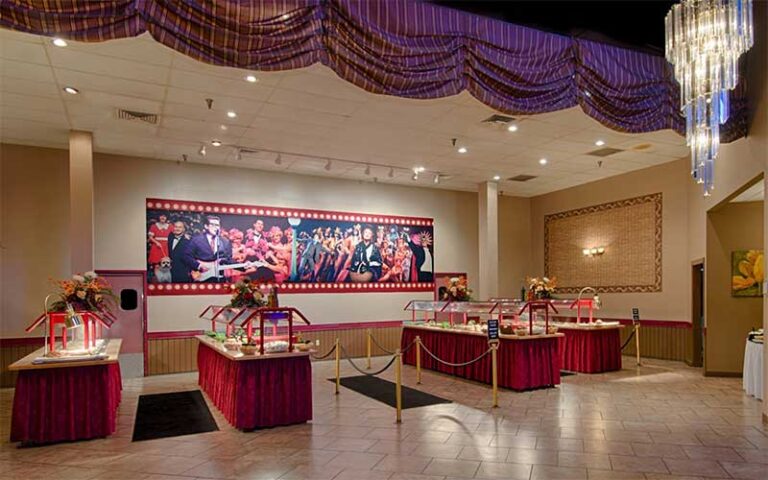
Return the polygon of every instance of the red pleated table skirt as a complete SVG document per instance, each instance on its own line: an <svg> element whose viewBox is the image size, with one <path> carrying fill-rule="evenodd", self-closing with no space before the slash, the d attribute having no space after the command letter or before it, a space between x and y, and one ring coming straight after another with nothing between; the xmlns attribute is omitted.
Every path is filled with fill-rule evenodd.
<svg viewBox="0 0 768 480"><path fill-rule="evenodd" d="M584 373L598 373L622 370L621 353L620 328L590 329L562 328L558 331L564 334L561 344L561 353L563 369L569 371Z"/></svg>
<svg viewBox="0 0 768 480"><path fill-rule="evenodd" d="M117 413L122 389L120 368L118 363L102 365L73 367L46 368L19 371L14 395L10 442L22 442L28 444L41 444L106 437L116 430Z"/></svg>
<svg viewBox="0 0 768 480"><path fill-rule="evenodd" d="M501 338L498 352L498 385L502 387L521 391L545 387L550 387L560 384L560 361L558 341L561 337L544 337L542 338L518 339ZM468 334L455 331L412 328L404 326L401 340L401 348L406 349L418 335L424 346L440 359L452 363L462 363L473 359L489 349L486 336ZM477 362L464 367L450 367L436 361L425 352L421 353L421 363L424 368L488 384L492 383L492 363L490 354ZM404 364L416 365L416 351L414 346L403 355Z"/></svg>
<svg viewBox="0 0 768 480"><path fill-rule="evenodd" d="M311 364L308 356L282 357L272 359L232 360L220 354L207 345L199 343L198 350L199 385L225 417L234 427L244 430L302 423L312 420L312 385Z"/></svg>

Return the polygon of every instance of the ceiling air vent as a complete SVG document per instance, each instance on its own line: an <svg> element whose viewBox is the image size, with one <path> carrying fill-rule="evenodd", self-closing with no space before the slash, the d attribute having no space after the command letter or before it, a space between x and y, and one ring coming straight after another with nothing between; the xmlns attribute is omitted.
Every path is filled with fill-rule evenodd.
<svg viewBox="0 0 768 480"><path fill-rule="evenodd" d="M507 116L503 115L495 114L482 121L482 123L490 124L495 125L505 125L517 121L517 118Z"/></svg>
<svg viewBox="0 0 768 480"><path fill-rule="evenodd" d="M525 182L538 177L536 176L530 175L526 175L522 174L524 175L519 175L512 177L508 178L509 181L521 182Z"/></svg>
<svg viewBox="0 0 768 480"><path fill-rule="evenodd" d="M158 123L158 115L156 114L121 109L117 109L117 118L121 120L137 121L155 125Z"/></svg>
<svg viewBox="0 0 768 480"><path fill-rule="evenodd" d="M589 152L588 151L587 155L599 157L606 157L624 151L620 149L605 147L607 148L603 148Z"/></svg>

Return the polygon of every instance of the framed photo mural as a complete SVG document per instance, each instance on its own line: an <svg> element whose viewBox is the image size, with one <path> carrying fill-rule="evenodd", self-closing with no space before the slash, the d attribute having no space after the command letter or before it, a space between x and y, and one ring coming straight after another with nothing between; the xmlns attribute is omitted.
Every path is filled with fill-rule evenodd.
<svg viewBox="0 0 768 480"><path fill-rule="evenodd" d="M731 281L731 294L735 297L759 297L763 294L762 287L765 279L764 270L764 254L762 250L736 250L731 253L732 274Z"/></svg>
<svg viewBox="0 0 768 480"><path fill-rule="evenodd" d="M282 293L316 293L434 291L434 236L432 219L370 214L160 199L146 199L148 295L186 295L228 293L231 285L246 277L256 282L277 286Z"/></svg>

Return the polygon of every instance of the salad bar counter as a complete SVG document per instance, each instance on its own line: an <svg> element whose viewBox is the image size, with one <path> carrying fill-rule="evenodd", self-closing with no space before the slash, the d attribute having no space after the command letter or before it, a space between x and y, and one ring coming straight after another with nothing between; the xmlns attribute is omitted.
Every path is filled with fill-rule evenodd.
<svg viewBox="0 0 768 480"><path fill-rule="evenodd" d="M560 356L558 343L563 335L559 333L549 334L517 336L513 335L500 335L498 353L498 386L518 391L557 386L560 382ZM488 350L489 346L486 334L479 330L446 328L422 325L404 325L400 347L404 349L419 336L424 347L440 359L450 363L466 363L478 357ZM421 367L488 384L492 383L491 355L486 355L478 361L466 366L458 367L447 366L435 360L429 354L421 355ZM416 350L412 348L407 350L403 356L403 363L411 365L416 365Z"/></svg>
<svg viewBox="0 0 768 480"><path fill-rule="evenodd" d="M302 423L312 420L312 381L311 366L308 351L287 351L261 354L257 352L246 353L230 348L210 336L201 335L196 337L199 341L198 352L199 386L234 427L244 430Z"/></svg>
<svg viewBox="0 0 768 480"><path fill-rule="evenodd" d="M584 373L600 373L621 370L622 366L620 331L624 327L617 322L605 323L595 323L581 324L568 322L570 323L557 323L559 331L565 334L561 345L562 369L570 371Z"/></svg>

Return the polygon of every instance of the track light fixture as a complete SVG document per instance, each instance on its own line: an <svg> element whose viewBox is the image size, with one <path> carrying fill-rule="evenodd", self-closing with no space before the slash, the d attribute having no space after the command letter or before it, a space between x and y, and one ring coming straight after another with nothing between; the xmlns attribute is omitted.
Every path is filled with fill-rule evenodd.
<svg viewBox="0 0 768 480"><path fill-rule="evenodd" d="M237 149L236 154L236 161L240 162L241 160L242 162L242 151L239 149Z"/></svg>
<svg viewBox="0 0 768 480"><path fill-rule="evenodd" d="M439 184L440 182L440 175L439 173L434 175L433 182L435 184Z"/></svg>
<svg viewBox="0 0 768 480"><path fill-rule="evenodd" d="M206 148L204 144L199 148L198 153L201 156L206 156Z"/></svg>
<svg viewBox="0 0 768 480"><path fill-rule="evenodd" d="M324 168L326 171L330 171L332 168L332 163L330 159L328 159L326 164Z"/></svg>
<svg viewBox="0 0 768 480"><path fill-rule="evenodd" d="M371 173L371 169L370 165L366 165L365 174L365 175L369 176Z"/></svg>
<svg viewBox="0 0 768 480"><path fill-rule="evenodd" d="M394 170L391 166L390 169L388 173L388 177L391 178L395 177L394 176Z"/></svg>
<svg viewBox="0 0 768 480"><path fill-rule="evenodd" d="M276 165L280 165L282 164L282 160L281 155L282 154L278 153L274 161Z"/></svg>

